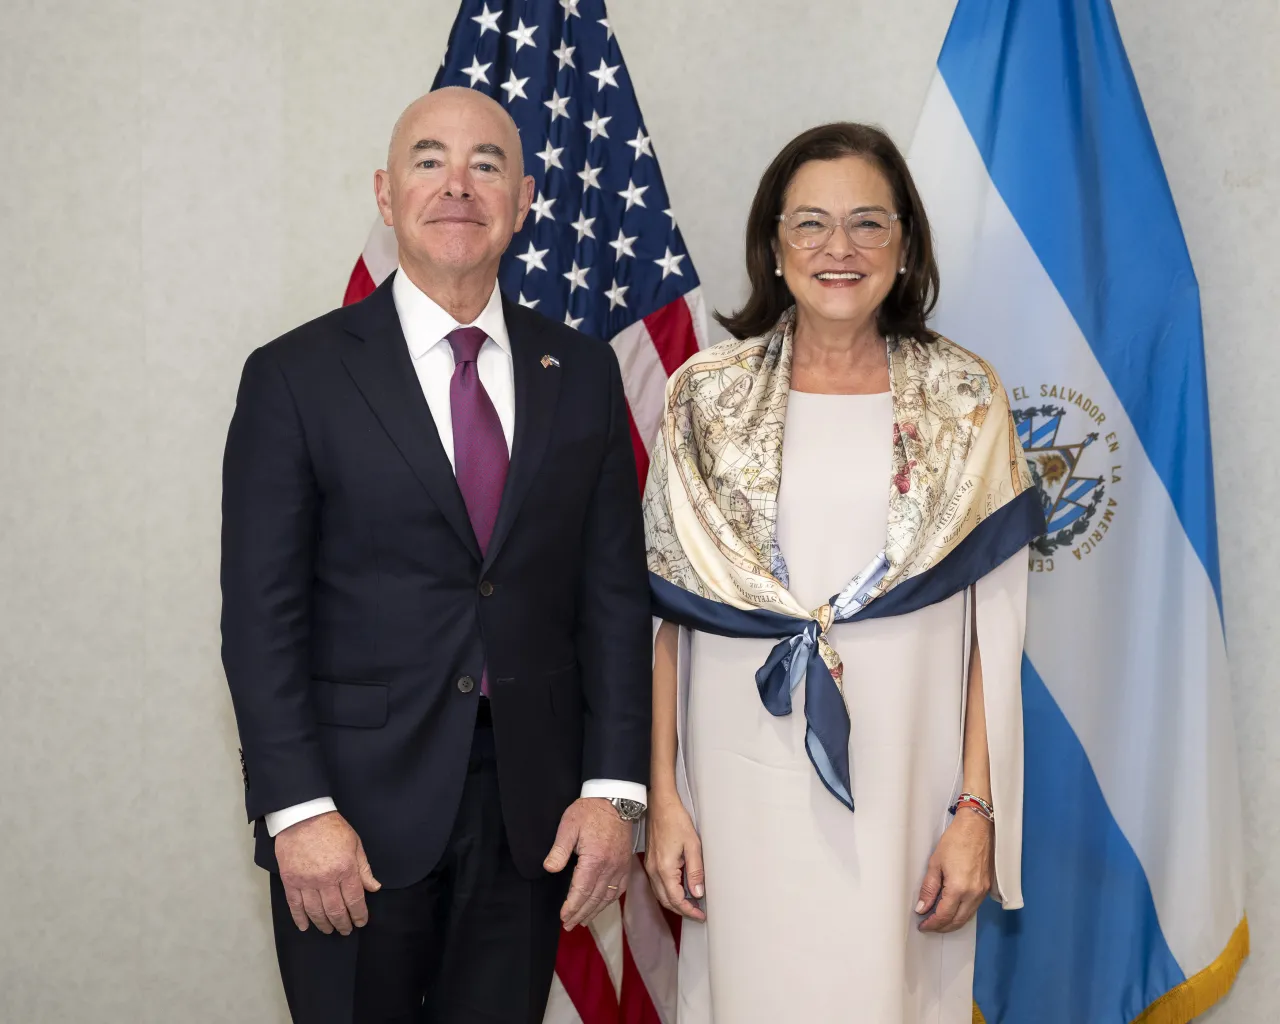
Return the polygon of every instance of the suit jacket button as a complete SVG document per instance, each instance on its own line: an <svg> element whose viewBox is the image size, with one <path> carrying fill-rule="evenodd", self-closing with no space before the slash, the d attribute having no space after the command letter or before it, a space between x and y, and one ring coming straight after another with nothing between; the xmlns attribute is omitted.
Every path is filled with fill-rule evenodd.
<svg viewBox="0 0 1280 1024"><path fill-rule="evenodd" d="M465 694L470 692L474 689L475 683L474 679L470 676L462 676L457 682L457 687L460 692Z"/></svg>
<svg viewBox="0 0 1280 1024"><path fill-rule="evenodd" d="M490 597L494 592L494 586L490 581L485 580L480 583L479 592L482 597Z"/></svg>

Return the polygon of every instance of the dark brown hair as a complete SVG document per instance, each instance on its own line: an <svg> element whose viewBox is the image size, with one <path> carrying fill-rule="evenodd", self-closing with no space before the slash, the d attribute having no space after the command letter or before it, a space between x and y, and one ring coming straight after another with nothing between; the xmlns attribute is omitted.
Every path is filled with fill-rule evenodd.
<svg viewBox="0 0 1280 1024"><path fill-rule="evenodd" d="M906 273L898 277L877 313L877 327L884 337L913 337L926 342L934 336L925 325L937 300L939 275L933 252L930 229L923 206L903 156L888 135L877 127L856 123L833 123L812 128L793 139L775 158L762 176L750 210L746 231L746 261L751 293L745 305L733 315L715 314L717 321L739 340L766 334L794 301L784 279L773 273L777 262L772 246L786 244L779 239L778 215L782 213L786 193L798 169L807 162L857 156L871 161L889 181L905 235Z"/></svg>

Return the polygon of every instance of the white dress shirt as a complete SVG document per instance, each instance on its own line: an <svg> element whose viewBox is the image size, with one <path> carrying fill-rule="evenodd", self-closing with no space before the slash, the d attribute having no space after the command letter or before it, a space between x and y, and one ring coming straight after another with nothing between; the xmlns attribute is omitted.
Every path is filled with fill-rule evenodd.
<svg viewBox="0 0 1280 1024"><path fill-rule="evenodd" d="M514 375L510 341L503 312L501 294L496 284L486 306L472 324L462 325L414 284L400 268L391 286L396 309L421 387L446 454L454 465L454 449L449 387L456 363L447 335L459 326L476 326L488 336L477 357L477 375L496 409L510 454L514 433L515 411ZM265 814L265 824L271 837L295 823L337 809L331 797L322 797ZM647 788L641 784L619 780L595 779L583 783L581 797L627 798L647 804Z"/></svg>

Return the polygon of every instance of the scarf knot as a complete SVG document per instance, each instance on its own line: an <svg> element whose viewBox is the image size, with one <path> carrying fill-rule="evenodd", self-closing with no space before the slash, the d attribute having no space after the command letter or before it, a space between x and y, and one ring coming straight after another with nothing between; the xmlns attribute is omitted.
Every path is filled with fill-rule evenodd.
<svg viewBox="0 0 1280 1024"><path fill-rule="evenodd" d="M833 622L832 607L828 603L814 613L815 617L803 623L798 632L779 641L774 647L765 663L756 673L756 683L762 702L767 710L777 718L792 713L792 695L802 681L821 665L839 688L842 681L842 663L837 653L828 641L827 632Z"/></svg>

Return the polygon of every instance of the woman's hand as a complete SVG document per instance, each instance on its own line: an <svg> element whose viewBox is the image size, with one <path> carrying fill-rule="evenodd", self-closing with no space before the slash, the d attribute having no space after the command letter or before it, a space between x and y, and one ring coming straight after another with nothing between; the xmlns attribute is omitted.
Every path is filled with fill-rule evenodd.
<svg viewBox="0 0 1280 1024"><path fill-rule="evenodd" d="M961 807L931 856L915 912L923 917L918 927L921 932L953 932L965 925L973 916L991 890L993 871L994 825L975 811Z"/></svg>
<svg viewBox="0 0 1280 1024"><path fill-rule="evenodd" d="M645 868L655 897L664 908L695 920L705 921L706 914L685 895L686 877L689 891L699 900L704 894L704 876L701 843L690 817L676 794L656 795L651 789L646 828Z"/></svg>

